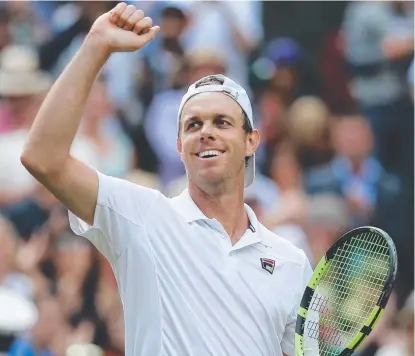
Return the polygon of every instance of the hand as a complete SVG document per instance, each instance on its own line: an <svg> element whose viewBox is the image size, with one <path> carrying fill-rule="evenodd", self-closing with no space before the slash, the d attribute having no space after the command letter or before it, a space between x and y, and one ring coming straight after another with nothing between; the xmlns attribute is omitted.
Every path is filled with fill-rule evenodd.
<svg viewBox="0 0 415 356"><path fill-rule="evenodd" d="M413 41L413 37L409 38L400 38L392 35L385 38L382 43L382 49L385 56L391 60L397 60L406 56L413 52L414 46Z"/></svg>
<svg viewBox="0 0 415 356"><path fill-rule="evenodd" d="M89 344L93 342L95 331L95 327L92 322L85 320L84 319L77 327L73 329L71 333L68 337L68 343L69 345L78 344Z"/></svg>
<svg viewBox="0 0 415 356"><path fill-rule="evenodd" d="M28 274L36 268L39 264L42 259L45 255L48 249L49 245L49 235L45 232L41 232L31 237L29 241L25 243L20 246L17 252L16 259L16 265L19 270L23 272Z"/></svg>
<svg viewBox="0 0 415 356"><path fill-rule="evenodd" d="M373 214L373 210L370 205L366 203L362 200L357 198L358 197L349 196L348 198L347 196L347 201L352 212L360 216L365 218L369 218Z"/></svg>
<svg viewBox="0 0 415 356"><path fill-rule="evenodd" d="M144 12L131 5L127 5L124 3L119 3L110 11L100 16L94 23L87 38L93 38L99 41L104 48L108 53L119 52L128 52L137 51L154 39L159 30L159 26L152 26L152 19L149 17L145 17Z"/></svg>

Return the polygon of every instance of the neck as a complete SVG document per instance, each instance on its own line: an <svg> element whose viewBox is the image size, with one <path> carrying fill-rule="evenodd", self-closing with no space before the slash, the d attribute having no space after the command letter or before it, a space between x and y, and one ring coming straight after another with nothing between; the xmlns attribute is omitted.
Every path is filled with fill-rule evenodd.
<svg viewBox="0 0 415 356"><path fill-rule="evenodd" d="M189 181L189 193L192 199L198 207L208 218L217 220L222 225L229 236L233 245L237 243L243 235L249 226L249 220L245 210L243 197L244 193L244 187L243 182L235 187L228 189L218 188L208 189L199 187Z"/></svg>

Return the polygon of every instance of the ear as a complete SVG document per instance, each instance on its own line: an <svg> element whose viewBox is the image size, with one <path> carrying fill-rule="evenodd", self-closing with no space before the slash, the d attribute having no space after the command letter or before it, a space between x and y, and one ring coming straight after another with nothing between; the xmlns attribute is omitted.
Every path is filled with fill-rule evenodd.
<svg viewBox="0 0 415 356"><path fill-rule="evenodd" d="M182 141L180 137L177 137L176 140L176 146L177 150L181 157L182 153Z"/></svg>
<svg viewBox="0 0 415 356"><path fill-rule="evenodd" d="M252 156L256 151L259 146L260 142L260 135L258 130L256 129L254 129L251 133L247 135L246 147L246 151L245 156Z"/></svg>

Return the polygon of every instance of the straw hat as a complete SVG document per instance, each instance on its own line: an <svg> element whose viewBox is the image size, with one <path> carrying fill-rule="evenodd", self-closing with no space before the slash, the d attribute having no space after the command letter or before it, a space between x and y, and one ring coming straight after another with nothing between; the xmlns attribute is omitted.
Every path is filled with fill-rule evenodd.
<svg viewBox="0 0 415 356"><path fill-rule="evenodd" d="M189 64L192 68L195 68L207 65L214 65L220 67L224 70L226 69L226 59L222 56L220 52L212 48L198 48L189 51L186 55L187 60Z"/></svg>
<svg viewBox="0 0 415 356"><path fill-rule="evenodd" d="M321 139L329 122L329 110L325 103L319 98L311 96L304 96L295 100L288 111L291 133L292 136L295 142L308 144L317 139Z"/></svg>
<svg viewBox="0 0 415 356"><path fill-rule="evenodd" d="M46 91L52 83L52 80L46 72L39 70L39 62L37 54L34 50L26 46L20 46L12 45L4 48L0 53L0 96L21 96L37 94Z"/></svg>

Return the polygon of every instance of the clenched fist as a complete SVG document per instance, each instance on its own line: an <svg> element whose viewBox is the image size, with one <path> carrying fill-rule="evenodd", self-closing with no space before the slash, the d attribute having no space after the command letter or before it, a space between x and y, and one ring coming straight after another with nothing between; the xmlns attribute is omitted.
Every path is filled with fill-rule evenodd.
<svg viewBox="0 0 415 356"><path fill-rule="evenodd" d="M120 52L126 52L137 51L151 41L159 30L159 26L152 26L152 18L146 17L143 11L138 9L134 6L123 3L119 3L110 11L100 16L93 24L88 36L99 42L107 53Z"/></svg>

